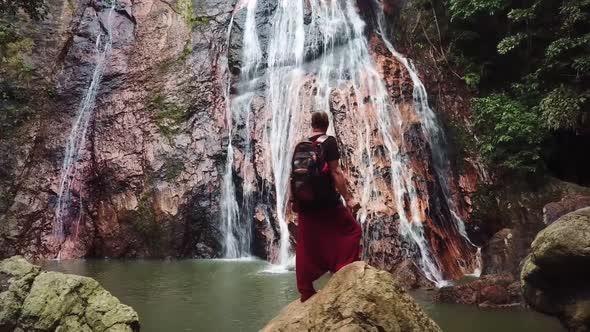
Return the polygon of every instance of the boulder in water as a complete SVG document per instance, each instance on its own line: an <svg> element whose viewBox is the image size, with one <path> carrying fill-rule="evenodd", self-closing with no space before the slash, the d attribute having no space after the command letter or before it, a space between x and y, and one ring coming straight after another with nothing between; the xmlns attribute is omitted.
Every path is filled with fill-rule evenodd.
<svg viewBox="0 0 590 332"><path fill-rule="evenodd" d="M53 272L41 272L39 267L31 264L21 257L16 256L0 262L0 331L85 331L134 332L139 331L139 322L137 313L130 307L122 304L94 280L90 278Z"/></svg>
<svg viewBox="0 0 590 332"><path fill-rule="evenodd" d="M392 274L372 267L363 262L356 262L345 267L333 275L325 287L314 296L302 304L299 299L286 306L262 331L266 332L275 331L371 331L435 332L442 331L423 311L397 282Z"/></svg>
<svg viewBox="0 0 590 332"><path fill-rule="evenodd" d="M433 297L435 302L442 303L453 304L476 305L480 307L494 308L498 308L519 306L521 303L520 286L518 281L510 274L497 274L493 275L487 275L472 281L439 289L435 293Z"/></svg>
<svg viewBox="0 0 590 332"><path fill-rule="evenodd" d="M572 212L560 218L538 234L531 247L531 253L524 262L521 274L521 279L524 298L531 307L541 312L557 316L570 331L590 331L590 207Z"/></svg>

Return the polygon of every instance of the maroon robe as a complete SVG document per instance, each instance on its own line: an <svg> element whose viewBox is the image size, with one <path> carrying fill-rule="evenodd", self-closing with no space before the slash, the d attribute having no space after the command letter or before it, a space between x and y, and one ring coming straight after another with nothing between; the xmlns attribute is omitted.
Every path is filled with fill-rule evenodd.
<svg viewBox="0 0 590 332"><path fill-rule="evenodd" d="M317 210L298 213L298 227L296 257L296 270L297 286L303 302L315 294L313 282L329 271L334 273L346 265L358 260L360 255L360 243L362 232L360 225L355 219L350 210L342 205Z"/></svg>

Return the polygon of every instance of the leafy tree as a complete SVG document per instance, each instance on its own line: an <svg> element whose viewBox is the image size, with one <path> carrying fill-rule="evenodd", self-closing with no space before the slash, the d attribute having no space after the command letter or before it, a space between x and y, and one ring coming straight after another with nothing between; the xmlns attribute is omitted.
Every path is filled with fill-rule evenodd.
<svg viewBox="0 0 590 332"><path fill-rule="evenodd" d="M22 10L34 20L39 20L44 19L47 13L47 5L44 0L0 0L0 14L7 14L14 15L20 10L18 9Z"/></svg>
<svg viewBox="0 0 590 332"><path fill-rule="evenodd" d="M416 11L411 25L413 36L412 45L431 45L428 54L437 54L439 63L447 67L451 73L462 78L470 89L477 94L473 106L480 151L493 164L504 170L534 172L542 168L541 151L555 138L566 133L590 132L590 39L590 0L415 0L410 5Z"/></svg>
<svg viewBox="0 0 590 332"><path fill-rule="evenodd" d="M542 127L540 118L538 114L521 103L504 94L496 94L485 97L474 99L473 104L476 128L480 134L478 144L481 154L494 164L508 170L516 171L537 172L540 167L540 143L544 140L545 132Z"/></svg>

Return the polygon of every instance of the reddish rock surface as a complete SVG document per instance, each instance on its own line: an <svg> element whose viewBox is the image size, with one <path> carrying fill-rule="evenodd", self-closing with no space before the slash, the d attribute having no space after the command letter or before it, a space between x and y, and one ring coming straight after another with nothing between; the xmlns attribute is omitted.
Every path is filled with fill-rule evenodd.
<svg viewBox="0 0 590 332"><path fill-rule="evenodd" d="M440 288L434 295L434 301L441 303L475 305L482 307L502 307L517 306L521 305L520 284L518 280L510 275L487 275L480 279L455 286Z"/></svg>
<svg viewBox="0 0 590 332"><path fill-rule="evenodd" d="M483 261L483 273L486 274L509 273L515 276L518 275L520 260L520 253L527 250L524 248L518 248L522 244L517 241L520 237L517 231L511 229L505 228L496 233L482 249Z"/></svg>

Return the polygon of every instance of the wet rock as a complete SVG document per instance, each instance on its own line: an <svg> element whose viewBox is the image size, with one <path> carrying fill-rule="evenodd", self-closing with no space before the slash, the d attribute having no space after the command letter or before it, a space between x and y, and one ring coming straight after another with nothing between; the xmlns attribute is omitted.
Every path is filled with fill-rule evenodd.
<svg viewBox="0 0 590 332"><path fill-rule="evenodd" d="M543 208L543 222L547 225L549 225L565 214L575 211L582 208L590 206L590 196L577 196L564 197L559 201L546 204Z"/></svg>
<svg viewBox="0 0 590 332"><path fill-rule="evenodd" d="M519 306L521 303L521 299L519 283L512 275L506 274L498 274L494 275L486 275L479 279L437 289L434 295L434 301L441 303L455 304L476 305L480 307L504 307Z"/></svg>
<svg viewBox="0 0 590 332"><path fill-rule="evenodd" d="M531 253L524 262L521 274L523 295L527 303L535 310L558 317L567 328L572 331L590 331L590 325L590 273L590 208L584 208L563 216L538 234L531 246Z"/></svg>
<svg viewBox="0 0 590 332"><path fill-rule="evenodd" d="M517 277L521 274L521 263L531 251L531 244L538 233L545 228L543 208L551 202L558 202L567 197L590 197L590 189L551 178L538 187L509 186L504 189L495 186L492 190L481 190L477 193L474 205L476 212L472 221L472 225L480 230L471 230L470 235L478 240L482 247L483 267L484 274L509 273Z"/></svg>
<svg viewBox="0 0 590 332"><path fill-rule="evenodd" d="M325 287L317 294L304 303L296 300L282 310L262 331L408 331L424 332L441 330L423 311L395 280L393 275L373 268L362 262L356 262L345 267L332 276Z"/></svg>
<svg viewBox="0 0 590 332"><path fill-rule="evenodd" d="M21 257L17 256L0 262L0 331L93 331L132 332L139 331L139 322L137 313L130 307L122 304L95 281L90 278L53 272L41 272L39 268L29 263Z"/></svg>
<svg viewBox="0 0 590 332"><path fill-rule="evenodd" d="M267 67L268 46L272 26L269 21L275 13L277 4L276 1L266 0L257 0L255 14L255 27L258 39L258 43L262 57L258 68L262 70ZM234 11L234 21L230 35L228 55L228 62L230 67L230 71L235 75L239 75L242 63L243 37L245 29L247 10L247 2L242 2L240 7L238 5Z"/></svg>
<svg viewBox="0 0 590 332"><path fill-rule="evenodd" d="M506 228L497 232L482 249L483 263L483 274L495 274L508 272L515 276L518 275L518 271L520 262L518 252L524 251L516 246L520 244L516 240L519 236L518 232L511 229Z"/></svg>

